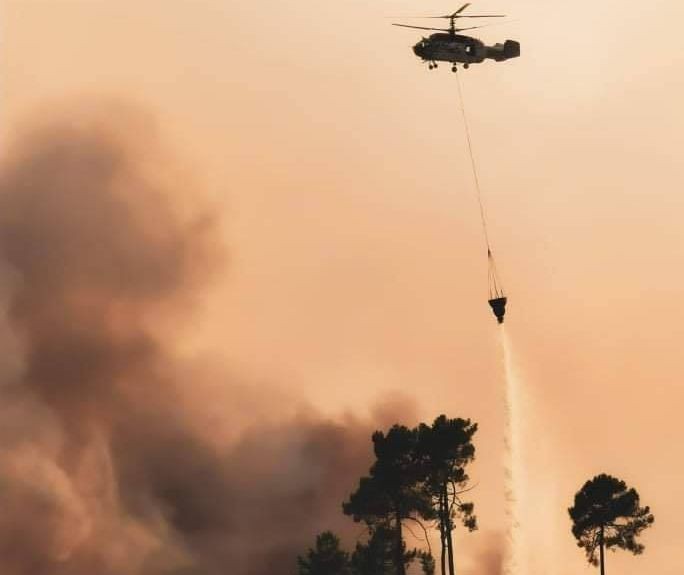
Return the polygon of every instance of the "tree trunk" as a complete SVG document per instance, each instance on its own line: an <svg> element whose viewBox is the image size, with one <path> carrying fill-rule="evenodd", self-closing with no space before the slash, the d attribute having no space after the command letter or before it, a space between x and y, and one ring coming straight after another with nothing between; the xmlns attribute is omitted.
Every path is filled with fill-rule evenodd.
<svg viewBox="0 0 684 575"><path fill-rule="evenodd" d="M404 559L403 545L402 526L400 512L396 511L396 528L395 559L397 575L406 575Z"/></svg>
<svg viewBox="0 0 684 575"><path fill-rule="evenodd" d="M454 559L453 544L451 529L448 529L447 532L448 553L449 569L449 575L454 575L455 573Z"/></svg>
<svg viewBox="0 0 684 575"><path fill-rule="evenodd" d="M442 492L439 496L439 526L440 532L441 554L441 575L446 575L446 545L447 547L446 534L446 507Z"/></svg>
<svg viewBox="0 0 684 575"><path fill-rule="evenodd" d="M600 528L599 540L600 554L600 571L601 575L605 575L605 571L604 544L604 529L603 524Z"/></svg>
<svg viewBox="0 0 684 575"><path fill-rule="evenodd" d="M445 482L444 489L445 508L446 524L446 529L447 547L449 566L449 575L455 575L453 547L452 528L447 486Z"/></svg>

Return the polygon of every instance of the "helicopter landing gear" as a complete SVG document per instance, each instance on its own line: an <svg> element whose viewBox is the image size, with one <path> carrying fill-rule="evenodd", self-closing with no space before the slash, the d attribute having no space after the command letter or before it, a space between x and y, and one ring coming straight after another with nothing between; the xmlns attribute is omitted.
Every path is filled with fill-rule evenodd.
<svg viewBox="0 0 684 575"><path fill-rule="evenodd" d="M457 71L457 66L454 64L452 67L452 72L456 73Z"/></svg>
<svg viewBox="0 0 684 575"><path fill-rule="evenodd" d="M430 62L429 64L429 68L430 70L438 68L438 66L436 62Z"/></svg>
<svg viewBox="0 0 684 575"><path fill-rule="evenodd" d="M465 68L463 69L467 69L471 66L470 65L469 63L464 63L463 67Z"/></svg>

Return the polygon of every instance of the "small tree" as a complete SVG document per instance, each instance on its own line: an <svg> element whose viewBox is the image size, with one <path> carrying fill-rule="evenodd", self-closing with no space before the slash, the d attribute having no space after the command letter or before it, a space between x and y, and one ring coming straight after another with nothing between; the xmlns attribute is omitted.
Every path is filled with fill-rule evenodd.
<svg viewBox="0 0 684 575"><path fill-rule="evenodd" d="M298 557L299 575L351 575L351 570L350 561L348 553L340 549L340 539L329 530L318 535L316 539L315 549L310 549L304 557Z"/></svg>
<svg viewBox="0 0 684 575"><path fill-rule="evenodd" d="M369 530L369 535L368 540L364 543L357 543L351 559L352 571L354 575L392 575L396 573L395 564L396 553L395 552L396 538L393 529L383 524L378 524Z"/></svg>
<svg viewBox="0 0 684 575"><path fill-rule="evenodd" d="M357 543L351 558L352 575L397 575L395 550L396 540L393 528L380 524L370 529L368 540L364 543ZM435 575L435 561L429 551L414 549L406 551L404 546L403 550L405 567L418 559L423 575Z"/></svg>
<svg viewBox="0 0 684 575"><path fill-rule="evenodd" d="M600 565L601 575L605 575L605 564L604 549L621 548L638 555L644 551L644 545L635 541L641 532L654 522L654 517L648 506L640 507L639 495L634 488L628 489L625 482L605 474L601 474L586 482L579 492L575 495L574 504L568 511L573 523L572 532L578 542L578 546L585 550L588 561L594 565Z"/></svg>
<svg viewBox="0 0 684 575"><path fill-rule="evenodd" d="M396 539L393 528L382 524L378 524L370 530L368 540L364 543L357 543L356 548L351 558L352 575L396 575ZM419 561L423 575L434 575L434 559L428 551L414 549L407 551L402 543L402 550L404 557L404 564L409 566L415 559Z"/></svg>

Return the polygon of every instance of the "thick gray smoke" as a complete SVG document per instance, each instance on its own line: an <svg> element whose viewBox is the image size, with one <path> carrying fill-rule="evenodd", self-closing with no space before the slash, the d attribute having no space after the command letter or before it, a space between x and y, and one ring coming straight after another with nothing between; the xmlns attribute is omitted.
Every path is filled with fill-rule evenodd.
<svg viewBox="0 0 684 575"><path fill-rule="evenodd" d="M333 422L305 416L286 424L255 423L234 443L211 441L206 424L182 405L193 382L179 375L170 348L194 295L213 269L223 264L211 219L184 216L175 200L193 196L193 190L174 190L154 175L155 157L101 121L75 128L63 124L34 132L16 147L0 172L0 257L7 324L6 349L16 348L17 361L4 360L0 398L0 571L5 575L122 575L193 574L278 575L293 572L295 556L311 543L315 533L328 527L344 531L350 527L340 512L340 504L369 464L371 427L357 422ZM217 400L206 396L207 406Z"/></svg>

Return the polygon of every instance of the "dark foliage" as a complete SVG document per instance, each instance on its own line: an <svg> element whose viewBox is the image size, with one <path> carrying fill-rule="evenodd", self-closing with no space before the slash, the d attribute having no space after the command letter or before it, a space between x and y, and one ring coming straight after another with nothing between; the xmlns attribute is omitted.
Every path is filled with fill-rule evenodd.
<svg viewBox="0 0 684 575"><path fill-rule="evenodd" d="M351 562L354 575L396 575L395 556L396 538L392 529L384 525L376 525L370 532L367 542L363 543L357 543L355 551L353 552Z"/></svg>
<svg viewBox="0 0 684 575"><path fill-rule="evenodd" d="M355 521L364 521L372 530L381 525L385 528L391 526L396 540L394 547L394 563L397 575L405 575L405 555L402 531L402 521L410 519L432 519L434 515L430 497L425 489L422 480L422 469L416 457L418 436L417 430L395 424L386 435L379 431L373 434L372 438L376 460L370 470L369 476L361 478L358 488L343 505L344 513L352 516Z"/></svg>
<svg viewBox="0 0 684 575"><path fill-rule="evenodd" d="M305 556L298 558L299 575L351 575L351 565L348 553L340 549L340 539L329 530L318 535L316 539L315 548L309 550Z"/></svg>
<svg viewBox="0 0 684 575"><path fill-rule="evenodd" d="M648 506L641 507L638 492L633 488L628 488L625 482L606 474L601 474L586 482L579 492L575 495L574 504L568 511L573 523L572 532L577 540L579 547L584 549L590 563L597 565L602 557L603 548L611 549L620 548L638 555L644 551L644 545L637 542L636 538L654 522L654 517ZM598 550L600 557L596 557Z"/></svg>
<svg viewBox="0 0 684 575"><path fill-rule="evenodd" d="M474 459L475 449L472 439L477 430L477 425L461 418L449 419L444 415L440 415L431 426L422 423L418 429L418 455L426 490L430 495L436 514L442 550L441 559L441 573L446 573L447 564L450 575L454 574L454 555L452 535L454 520L458 519L471 531L478 527L473 503L463 501L461 496L467 489L469 478L465 470L466 465Z"/></svg>
<svg viewBox="0 0 684 575"><path fill-rule="evenodd" d="M436 419L431 426L424 424L412 429L395 424L386 434L378 431L372 437L376 459L367 476L360 479L358 487L343 505L344 513L352 516L355 521L366 523L372 535L369 544L377 544L373 537L386 536L389 529L393 532L394 568L398 575L404 575L407 557L420 558L426 572L434 571L434 561L431 555L420 556L417 551L406 553L403 541L402 522L415 522L425 529L425 523L435 522L439 530L442 547L441 572L446 574L447 560L450 575L454 573L454 554L451 534L457 518L470 530L476 529L477 525L473 504L462 500L461 496L467 489L468 477L464 467L474 459L475 450L472 439L478 427L469 420L449 419L443 415Z"/></svg>

